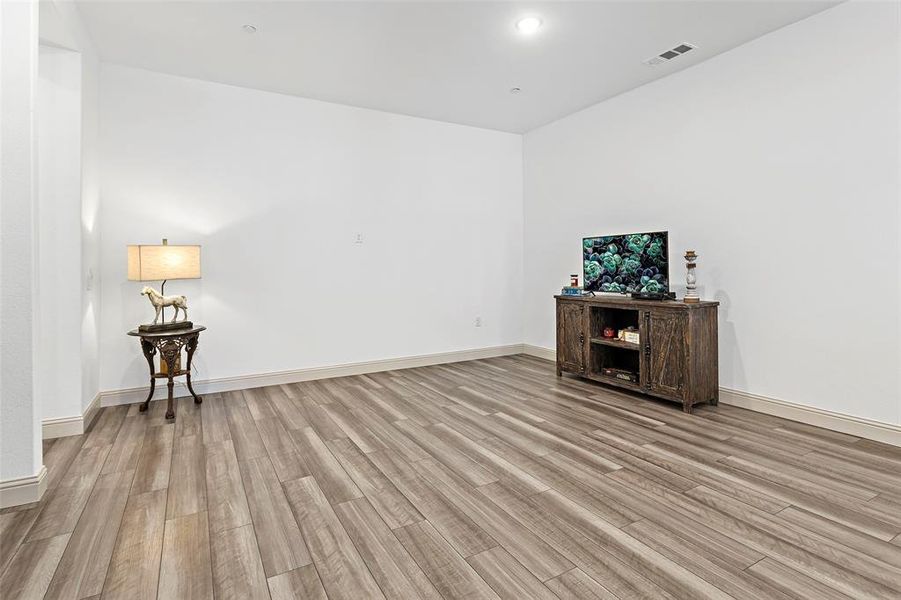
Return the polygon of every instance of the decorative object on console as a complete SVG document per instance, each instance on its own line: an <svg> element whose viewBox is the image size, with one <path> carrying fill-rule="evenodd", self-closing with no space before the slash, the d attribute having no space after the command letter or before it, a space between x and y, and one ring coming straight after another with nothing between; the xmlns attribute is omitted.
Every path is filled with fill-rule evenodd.
<svg viewBox="0 0 901 600"><path fill-rule="evenodd" d="M698 303L700 300L696 290L696 279L695 272L697 256L694 250L687 250L684 257L686 261L687 274L686 275L686 286L687 290L682 302L687 303Z"/></svg>
<svg viewBox="0 0 901 600"><path fill-rule="evenodd" d="M624 329L620 330L618 338L622 341L629 343L636 344L640 344L640 334L639 330L635 327L630 326Z"/></svg>
<svg viewBox="0 0 901 600"><path fill-rule="evenodd" d="M611 377L621 380L632 382L638 382L638 375L634 372L623 369L613 368L602 368L601 371L604 376Z"/></svg>
<svg viewBox="0 0 901 600"><path fill-rule="evenodd" d="M581 296L584 294L584 290L580 287L564 287L561 292L563 295L574 296Z"/></svg>
<svg viewBox="0 0 901 600"><path fill-rule="evenodd" d="M603 337L611 339L615 337L616 336L616 332L614 328L609 326L604 328L602 332Z"/></svg>
<svg viewBox="0 0 901 600"><path fill-rule="evenodd" d="M145 285L141 292L141 295L146 295L150 301L151 305L155 308L156 312L153 325L157 325L157 323L160 318L161 312L165 307L170 306L174 307L174 314L171 323L176 323L179 309L182 310L185 322L187 318L187 301L186 296L182 295L164 296L151 287Z"/></svg>
<svg viewBox="0 0 901 600"><path fill-rule="evenodd" d="M571 280L570 287L578 288L579 286L579 275L577 274L571 274Z"/></svg>
<svg viewBox="0 0 901 600"><path fill-rule="evenodd" d="M187 320L187 299L184 295L164 296L166 281L170 279L199 279L201 275L200 245L169 245L167 239L163 239L161 245L128 245L128 281L163 281L159 292L149 286L144 286L140 295L146 295L156 310L156 314L153 323L139 326L139 332L155 332L188 329L193 328L193 323ZM165 321L165 309L169 305L176 311L170 323ZM182 320L177 321L179 309L183 314Z"/></svg>

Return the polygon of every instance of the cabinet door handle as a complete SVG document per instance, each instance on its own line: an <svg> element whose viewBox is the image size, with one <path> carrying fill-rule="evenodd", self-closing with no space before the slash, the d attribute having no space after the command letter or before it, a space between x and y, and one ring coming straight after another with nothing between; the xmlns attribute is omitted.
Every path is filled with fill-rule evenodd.
<svg viewBox="0 0 901 600"><path fill-rule="evenodd" d="M644 345L644 352L647 357L650 357L651 351L650 339L651 321L651 316L650 311L646 311L644 315L645 319Z"/></svg>
<svg viewBox="0 0 901 600"><path fill-rule="evenodd" d="M652 357L651 352L650 334L651 332L651 314L649 310L644 313L645 321L644 344L644 352L646 360L646 369L644 385L645 389L649 391L652 387L650 377Z"/></svg>
<svg viewBox="0 0 901 600"><path fill-rule="evenodd" d="M579 338L579 340L580 344L584 344L584 333L580 333Z"/></svg>

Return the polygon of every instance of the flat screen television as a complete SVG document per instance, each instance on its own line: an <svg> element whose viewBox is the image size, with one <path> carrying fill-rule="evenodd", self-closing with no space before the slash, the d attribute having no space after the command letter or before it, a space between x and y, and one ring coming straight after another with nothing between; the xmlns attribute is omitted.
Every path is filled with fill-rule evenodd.
<svg viewBox="0 0 901 600"><path fill-rule="evenodd" d="M620 293L624 294L638 292L665 293L669 292L668 246L668 231L589 237L583 239L583 281L585 291Z"/></svg>

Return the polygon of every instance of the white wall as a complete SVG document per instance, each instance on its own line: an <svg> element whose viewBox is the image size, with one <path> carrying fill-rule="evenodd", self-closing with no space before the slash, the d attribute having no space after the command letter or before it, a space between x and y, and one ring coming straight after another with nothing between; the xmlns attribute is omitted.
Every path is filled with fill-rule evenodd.
<svg viewBox="0 0 901 600"><path fill-rule="evenodd" d="M99 210L98 92L99 62L96 51L75 4L69 0L40 1L41 79L39 91L40 159L39 173L42 203L46 216L40 223L49 230L41 239L41 273L43 293L38 297L39 313L53 321L44 326L38 323L45 339L38 352L38 368L47 375L56 373L42 392L42 416L46 420L81 416L99 393L99 231L97 214Z"/></svg>
<svg viewBox="0 0 901 600"><path fill-rule="evenodd" d="M169 282L166 293L188 295L191 319L210 328L201 336L195 379L217 378L521 343L522 317L518 300L521 291L522 175L521 136L302 99L104 64L101 76L101 142L103 165L101 194L102 266L101 387L106 391L147 385L146 364L135 339L124 334L153 315L150 303L138 294L143 284L126 280L125 245L137 243L202 243L203 280ZM363 235L363 244L354 244L356 233ZM473 326L478 315L484 327Z"/></svg>
<svg viewBox="0 0 901 600"><path fill-rule="evenodd" d="M899 392L899 88L899 17L897 3L850 2L779 30L701 64L622 95L527 134L524 140L525 190L525 342L549 348L554 346L553 294L566 284L570 272L581 272L580 239L583 235L669 229L672 280L684 281L681 255L690 247L700 254L698 273L703 298L720 300L720 384L725 387L890 423L901 423Z"/></svg>
<svg viewBox="0 0 901 600"><path fill-rule="evenodd" d="M68 50L41 44L39 55L38 108L37 112L39 193L37 226L39 230L37 327L35 371L36 375L36 390L44 419L82 415L81 390L82 384L81 341L81 242L81 54Z"/></svg>
<svg viewBox="0 0 901 600"><path fill-rule="evenodd" d="M100 203L99 99L99 80L100 64L94 52L88 50L86 43L82 48L82 138L81 225L82 229L81 248L81 288L82 292L81 339L82 384L81 399L83 413L100 394L100 358L99 354L101 295L100 283L101 277L101 258L99 217Z"/></svg>
<svg viewBox="0 0 901 600"><path fill-rule="evenodd" d="M34 345L37 231L35 225L37 197L35 116L38 48L38 13L36 1L24 2L0 2L0 279L0 411L0 481L37 476L42 466L40 412L34 393ZM22 497L11 498L4 493L0 498L0 507L10 503L23 501Z"/></svg>

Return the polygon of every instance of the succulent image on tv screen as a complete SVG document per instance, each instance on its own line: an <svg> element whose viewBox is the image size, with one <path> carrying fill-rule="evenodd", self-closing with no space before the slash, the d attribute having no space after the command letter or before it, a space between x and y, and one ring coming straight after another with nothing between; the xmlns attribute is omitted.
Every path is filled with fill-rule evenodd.
<svg viewBox="0 0 901 600"><path fill-rule="evenodd" d="M593 237L583 239L583 273L584 289L589 291L626 293L641 292L662 293L669 292L667 231L646 233Z"/></svg>

